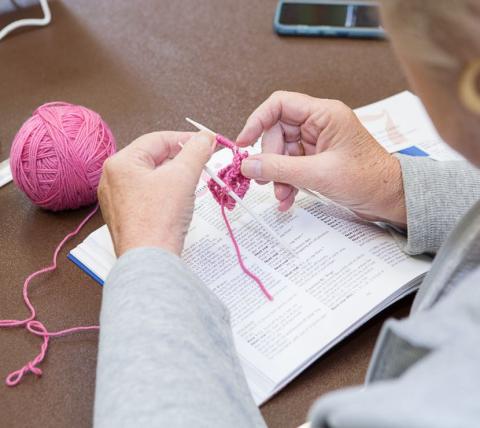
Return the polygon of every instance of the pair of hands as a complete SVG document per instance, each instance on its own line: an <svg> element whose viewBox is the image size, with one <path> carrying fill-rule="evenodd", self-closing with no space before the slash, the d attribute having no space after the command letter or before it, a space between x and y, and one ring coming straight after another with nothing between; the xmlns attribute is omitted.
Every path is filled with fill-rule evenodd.
<svg viewBox="0 0 480 428"><path fill-rule="evenodd" d="M407 225L401 171L398 160L385 151L360 123L352 110L339 101L315 98L297 93L275 92L251 114L237 139L239 147L249 146L263 134L262 154L251 156L242 163L242 173L260 183L275 181L274 188L280 211L292 207L298 187L305 187L320 193L352 210L365 219L386 221L401 227ZM157 132L142 136L105 162L98 192L102 213L111 233L117 257L132 248L149 246L163 248L180 256L193 213L194 193L203 167L215 149L215 139L207 133Z"/></svg>

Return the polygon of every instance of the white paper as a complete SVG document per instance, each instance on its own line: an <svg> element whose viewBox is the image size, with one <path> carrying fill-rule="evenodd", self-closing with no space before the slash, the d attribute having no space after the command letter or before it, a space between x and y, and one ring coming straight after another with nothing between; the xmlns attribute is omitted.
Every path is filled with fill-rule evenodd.
<svg viewBox="0 0 480 428"><path fill-rule="evenodd" d="M391 153L413 146L417 147L428 153L431 158L439 161L463 159L462 156L449 147L438 134L425 109L419 98L407 90L393 96L361 108L355 110L356 115L362 123L384 148Z"/></svg>

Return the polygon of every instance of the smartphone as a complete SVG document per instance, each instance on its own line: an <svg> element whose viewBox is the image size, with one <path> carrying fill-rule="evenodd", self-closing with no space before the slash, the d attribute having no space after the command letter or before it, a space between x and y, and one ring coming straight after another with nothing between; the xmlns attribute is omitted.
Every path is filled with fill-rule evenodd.
<svg viewBox="0 0 480 428"><path fill-rule="evenodd" d="M378 6L374 1L353 1L332 0L328 1L320 0L304 0L300 1L290 0L280 0L277 7L274 20L274 28L277 33L283 35L312 36L352 37L375 38L385 38L385 32L381 26Z"/></svg>

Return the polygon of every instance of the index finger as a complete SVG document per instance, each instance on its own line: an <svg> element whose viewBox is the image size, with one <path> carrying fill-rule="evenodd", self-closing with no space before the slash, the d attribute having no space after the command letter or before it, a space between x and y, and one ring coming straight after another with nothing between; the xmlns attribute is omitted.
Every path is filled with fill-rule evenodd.
<svg viewBox="0 0 480 428"><path fill-rule="evenodd" d="M129 157L138 152L143 158L143 160L150 163L152 168L154 168L163 162L167 158L173 158L181 149L178 143L184 143L195 133L191 132L160 131L143 135L135 140L118 153L118 156L125 156Z"/></svg>
<svg viewBox="0 0 480 428"><path fill-rule="evenodd" d="M251 145L267 130L274 126L279 121L291 125L300 125L305 122L312 112L312 105L315 99L307 95L293 92L276 91L265 101L250 115L245 124L243 129L238 136L236 142L238 146L245 147Z"/></svg>

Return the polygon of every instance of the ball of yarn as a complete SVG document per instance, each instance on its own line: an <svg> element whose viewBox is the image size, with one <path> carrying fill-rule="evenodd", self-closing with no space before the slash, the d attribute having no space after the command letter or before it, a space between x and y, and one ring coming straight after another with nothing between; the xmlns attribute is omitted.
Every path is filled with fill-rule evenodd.
<svg viewBox="0 0 480 428"><path fill-rule="evenodd" d="M15 137L11 148L10 163L14 182L29 198L36 205L54 211L77 208L94 203L97 197L96 193L104 161L116 151L116 144L112 133L99 114L82 106L61 102L52 102L40 106L22 126Z"/></svg>

